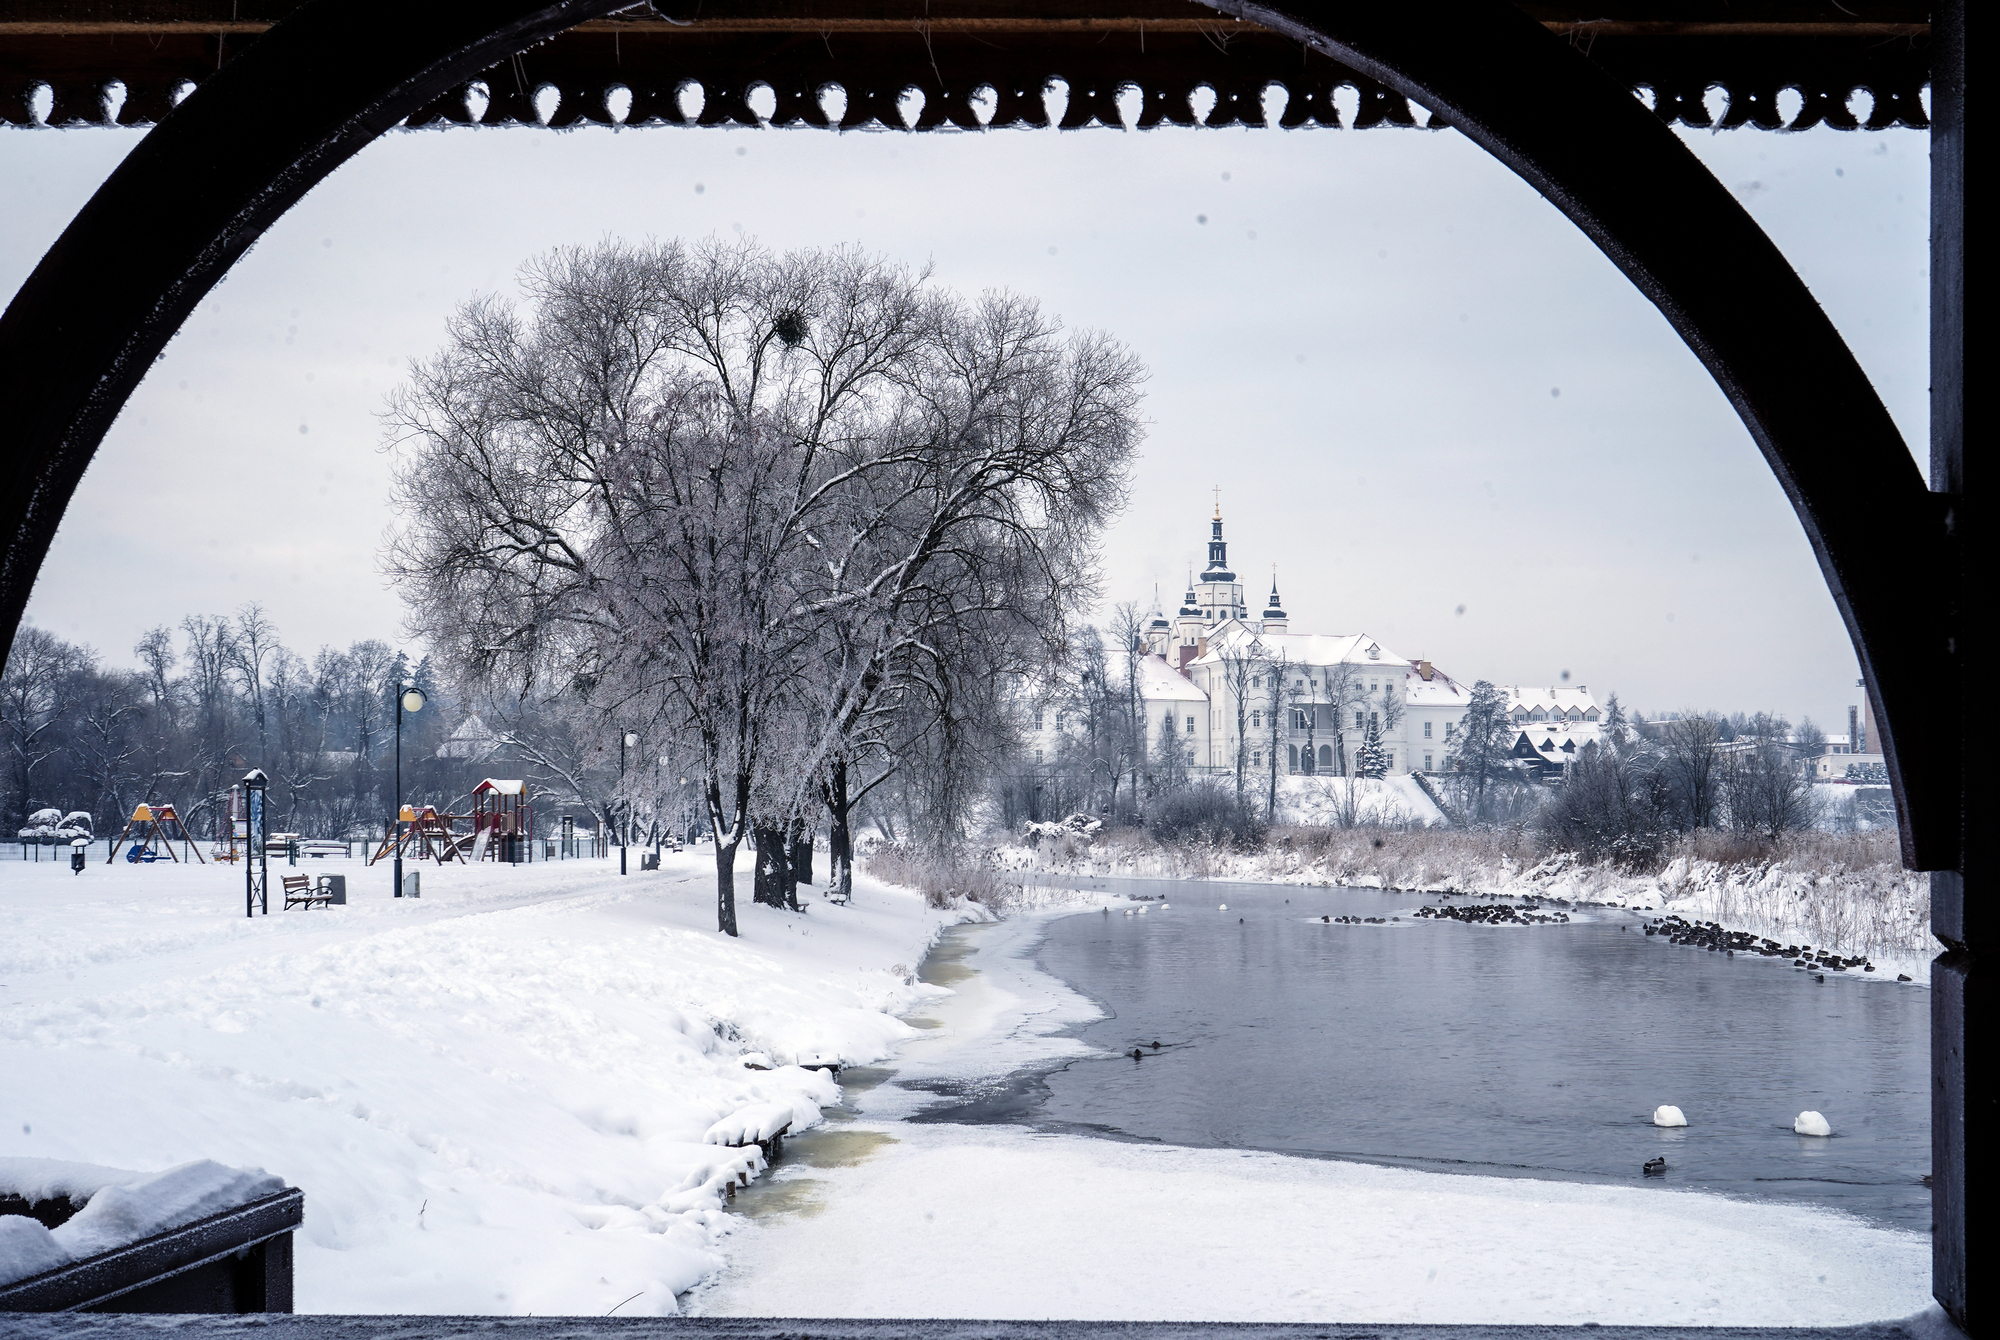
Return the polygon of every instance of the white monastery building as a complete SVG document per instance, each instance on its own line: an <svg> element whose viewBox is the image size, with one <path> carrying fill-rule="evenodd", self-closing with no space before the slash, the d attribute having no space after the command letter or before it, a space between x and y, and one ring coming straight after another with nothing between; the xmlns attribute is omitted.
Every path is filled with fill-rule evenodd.
<svg viewBox="0 0 2000 1340"><path fill-rule="evenodd" d="M1147 651L1138 680L1146 714L1148 755L1158 760L1168 748L1181 749L1196 770L1234 771L1241 740L1251 770L1266 769L1273 751L1286 774L1354 773L1364 745L1374 738L1391 775L1447 770L1447 749L1466 712L1471 690L1427 660L1406 660L1366 633L1327 635L1291 631L1274 582L1262 616L1252 620L1243 587L1229 569L1219 506L1211 522L1207 567L1190 585L1172 622L1156 607L1146 632ZM1508 712L1537 756L1560 765L1598 735L1601 710L1586 687L1512 687Z"/></svg>

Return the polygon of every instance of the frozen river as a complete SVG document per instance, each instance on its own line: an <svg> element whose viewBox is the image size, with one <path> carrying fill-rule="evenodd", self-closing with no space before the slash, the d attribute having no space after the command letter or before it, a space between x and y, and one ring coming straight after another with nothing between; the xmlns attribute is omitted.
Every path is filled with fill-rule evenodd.
<svg viewBox="0 0 2000 1340"><path fill-rule="evenodd" d="M1000 1085L928 1086L957 1098L918 1120L1003 1123L1125 1140L1368 1161L1444 1171L1635 1184L1647 1159L1666 1158L1665 1185L1827 1206L1903 1229L1930 1230L1927 989L1828 973L1824 985L1776 960L1729 958L1642 935L1643 916L1595 909L1566 925L1519 927L1408 920L1421 898L1367 891L1093 878L1086 886L1169 900L1143 915L1089 913L1053 920L1036 956L1041 967L1101 1004L1106 1016L1077 1030L1096 1054L1019 1072ZM1790 1123L1805 1108L1824 1112L1836 1132L1831 1140L1795 1136ZM1690 1125L1663 1131L1648 1119L1660 1103L1682 1107ZM1389 925L1323 924L1321 916L1403 916Z"/></svg>

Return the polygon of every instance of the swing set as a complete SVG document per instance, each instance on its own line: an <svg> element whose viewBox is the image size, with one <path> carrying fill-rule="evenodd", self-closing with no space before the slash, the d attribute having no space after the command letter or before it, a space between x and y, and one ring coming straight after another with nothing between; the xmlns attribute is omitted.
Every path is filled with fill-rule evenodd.
<svg viewBox="0 0 2000 1340"><path fill-rule="evenodd" d="M142 803L137 805L124 830L113 845L106 864L115 860L119 849L130 838L135 839L124 855L129 864L152 863L164 857L176 863L183 863L183 857L174 853L171 843L181 841L187 858L194 863L206 863L172 804Z"/></svg>

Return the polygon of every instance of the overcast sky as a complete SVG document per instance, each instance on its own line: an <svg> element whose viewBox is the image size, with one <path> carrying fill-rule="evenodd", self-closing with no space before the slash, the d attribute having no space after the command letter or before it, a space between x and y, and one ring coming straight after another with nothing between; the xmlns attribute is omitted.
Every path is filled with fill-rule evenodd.
<svg viewBox="0 0 2000 1340"><path fill-rule="evenodd" d="M1104 545L1108 597L1177 604L1220 484L1232 563L1261 609L1274 565L1295 631L1370 632L1402 656L1429 656L1459 678L1548 684L1562 675L1642 709L1775 710L1844 730L1856 661L1791 509L1721 394L1652 306L1536 193L1455 132L1192 130L837 135L817 130L512 130L396 133L364 151L283 219L200 307L128 404L76 495L29 608L33 620L124 665L147 627L261 601L296 650L378 636L416 646L378 567L390 470L377 414L410 360L435 349L451 307L477 292L507 291L522 259L559 243L742 231L779 248L852 242L918 263L963 292L1001 285L1034 295L1071 325L1107 329L1149 365L1148 430L1131 507ZM1770 231L1832 315L1919 456L1926 456L1927 136L1826 131L1689 133L1688 142ZM0 130L0 291L10 293L137 137L131 130Z"/></svg>

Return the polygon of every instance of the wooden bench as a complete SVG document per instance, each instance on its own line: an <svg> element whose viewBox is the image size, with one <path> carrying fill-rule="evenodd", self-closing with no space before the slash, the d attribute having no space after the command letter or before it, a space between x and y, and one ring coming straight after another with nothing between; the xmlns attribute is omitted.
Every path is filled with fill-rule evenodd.
<svg viewBox="0 0 2000 1340"><path fill-rule="evenodd" d="M331 905L332 892L314 887L312 876L302 875L282 876L285 910L297 906L309 909L315 906L326 907Z"/></svg>
<svg viewBox="0 0 2000 1340"><path fill-rule="evenodd" d="M850 901L851 894L840 891L836 888L830 888L824 895L827 900L838 906L847 906Z"/></svg>

